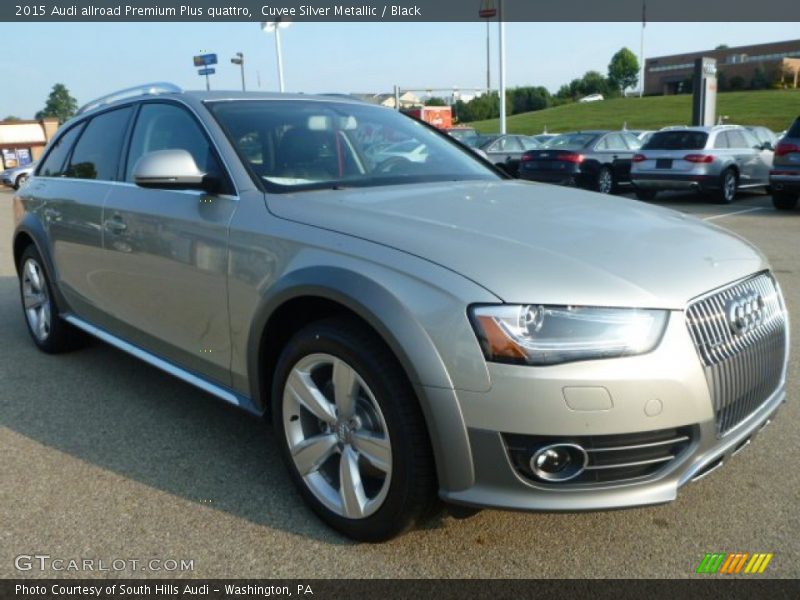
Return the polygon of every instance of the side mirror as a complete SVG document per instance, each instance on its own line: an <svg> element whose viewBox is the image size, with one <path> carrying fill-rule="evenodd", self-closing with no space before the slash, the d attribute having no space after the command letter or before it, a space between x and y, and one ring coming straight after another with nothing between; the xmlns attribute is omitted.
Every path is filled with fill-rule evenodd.
<svg viewBox="0 0 800 600"><path fill-rule="evenodd" d="M768 150L770 151L774 150L773 144L770 142L764 142L761 147L760 149L764 150Z"/></svg>
<svg viewBox="0 0 800 600"><path fill-rule="evenodd" d="M181 149L169 149L147 153L140 158L134 167L133 175L134 181L139 186L149 188L185 189L199 189L212 191L216 184L216 179L201 171L188 151Z"/></svg>

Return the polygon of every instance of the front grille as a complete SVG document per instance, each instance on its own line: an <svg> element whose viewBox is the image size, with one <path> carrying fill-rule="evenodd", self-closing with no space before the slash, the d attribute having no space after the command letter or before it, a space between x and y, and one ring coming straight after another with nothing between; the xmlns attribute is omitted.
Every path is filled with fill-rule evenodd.
<svg viewBox="0 0 800 600"><path fill-rule="evenodd" d="M693 427L682 427L640 433L569 437L534 436L519 434L502 434L512 464L521 475L541 485L563 488L578 484L616 483L650 477L681 456L690 445L695 435ZM588 463L585 469L579 476L564 482L550 482L539 479L531 469L530 460L537 450L545 446L565 443L577 444L582 447L588 456Z"/></svg>
<svg viewBox="0 0 800 600"><path fill-rule="evenodd" d="M782 301L776 284L770 275L763 273L734 284L694 302L687 308L686 315L688 328L703 364L715 412L717 432L720 437L731 431L765 402L781 383L786 356L786 319Z"/></svg>

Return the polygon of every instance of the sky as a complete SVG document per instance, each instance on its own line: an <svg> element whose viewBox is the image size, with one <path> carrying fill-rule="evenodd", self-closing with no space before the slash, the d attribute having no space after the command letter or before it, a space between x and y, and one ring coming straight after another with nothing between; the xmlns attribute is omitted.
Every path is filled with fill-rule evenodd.
<svg viewBox="0 0 800 600"><path fill-rule="evenodd" d="M42 108L53 83L64 83L80 104L116 90L146 82L170 81L186 89L203 89L205 82L192 65L192 55L203 52L217 53L220 61L211 80L211 89L240 89L240 70L229 61L236 52L244 52L247 89L270 91L278 89L274 36L263 33L256 22L240 23L1 23L0 35L5 53L0 69L0 118L10 115L29 119ZM281 34L286 91L313 93L390 92L395 84L403 88L462 88L486 86L486 23L295 23ZM507 86L542 85L555 92L559 86L591 69L605 73L611 56L624 45L639 55L641 23L507 23L506 28ZM645 32L645 57L710 49L722 43L731 46L797 39L797 23L648 23ZM491 23L491 86L498 85L497 23Z"/></svg>

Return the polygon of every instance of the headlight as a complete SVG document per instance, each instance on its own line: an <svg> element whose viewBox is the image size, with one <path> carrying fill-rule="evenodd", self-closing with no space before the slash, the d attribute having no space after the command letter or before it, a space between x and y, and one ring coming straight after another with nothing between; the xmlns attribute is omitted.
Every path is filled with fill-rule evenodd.
<svg viewBox="0 0 800 600"><path fill-rule="evenodd" d="M657 345L665 329L668 311L658 310L529 305L485 305L470 308L471 319L487 360L497 362L537 365L546 365L590 359L619 357L646 353Z"/></svg>

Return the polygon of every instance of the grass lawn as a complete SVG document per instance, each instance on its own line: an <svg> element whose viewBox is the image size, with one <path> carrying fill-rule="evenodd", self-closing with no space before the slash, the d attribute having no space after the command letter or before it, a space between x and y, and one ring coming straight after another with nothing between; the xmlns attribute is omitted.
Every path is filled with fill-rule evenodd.
<svg viewBox="0 0 800 600"><path fill-rule="evenodd" d="M506 121L509 133L534 134L542 133L545 127L551 132L569 131L583 129L620 129L626 122L628 129L657 129L664 126L689 124L691 120L691 95L675 95L638 98L618 98L587 104L574 103L543 110L510 116ZM800 90L773 90L723 93L718 95L717 114L728 116L727 124L765 125L777 132L784 131L800 113ZM481 132L489 133L499 131L498 119L469 123Z"/></svg>

